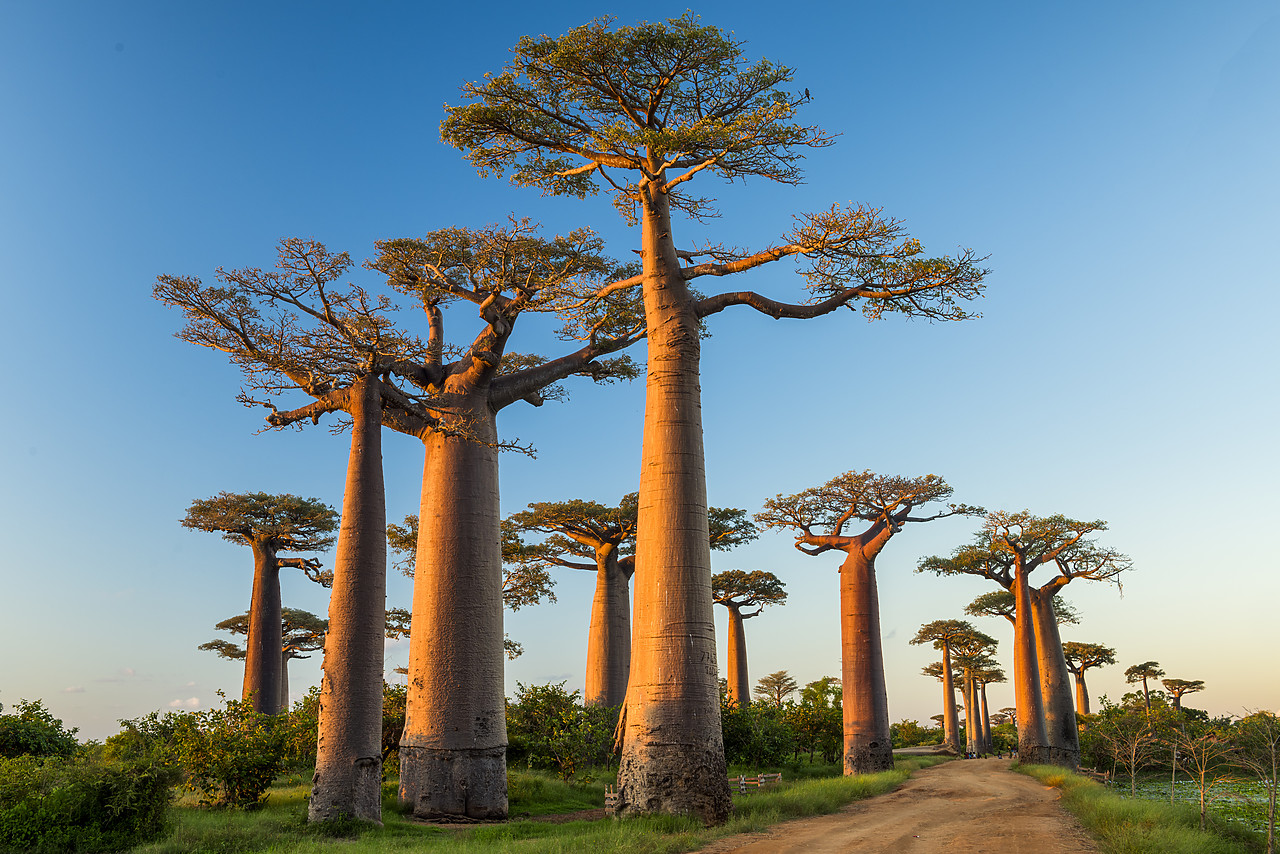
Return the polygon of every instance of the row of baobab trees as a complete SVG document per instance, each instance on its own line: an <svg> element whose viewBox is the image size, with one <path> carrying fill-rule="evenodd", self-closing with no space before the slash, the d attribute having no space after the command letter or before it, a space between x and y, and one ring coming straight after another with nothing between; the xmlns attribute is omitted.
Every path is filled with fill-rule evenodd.
<svg viewBox="0 0 1280 854"><path fill-rule="evenodd" d="M161 275L154 295L186 316L179 338L226 353L245 374L241 402L266 406L274 429L334 418L349 430L351 443L333 571L311 818L380 819L379 731L385 622L386 520L381 444L384 428L415 437L424 449L411 627L406 728L401 747L401 800L419 816L503 817L507 813L503 681L502 554L498 489L498 451L520 443L499 438L497 415L510 406L562 397L561 381L578 374L602 382L638 377L641 368L623 351L644 340L646 397L638 495L631 666L620 724L619 808L622 813L683 812L721 823L731 809L720 733L699 370L702 341L710 318L735 306L800 321L855 307L872 320L894 314L940 321L966 319L988 273L972 251L930 258L900 222L871 207L850 204L795 216L794 228L758 251L680 240L683 219L713 215L713 200L689 191L699 177L799 183L802 151L832 144L832 135L796 120L805 97L788 89L795 73L765 60L750 62L730 35L690 15L626 28L597 20L563 35L522 38L502 72L462 86L462 104L446 107L441 138L464 152L482 174L509 175L518 184L578 198L604 191L637 232L639 264L618 264L587 227L548 239L520 217L488 228L447 227L418 238L380 240L364 266L377 285L347 283L353 259L310 239L284 239L274 268L219 268L214 285L189 276ZM868 698L882 694L873 568L875 555L921 506L950 494L939 478L913 488L839 508L778 501L764 523L795 529L809 552L845 551L849 608L842 618L870 654L846 663L845 685L866 684ZM1046 551L1030 541L1043 519L994 514L983 539L993 577L1016 589L1023 668L1034 667L1032 610L1025 574L1100 529L1053 517L1046 524L1079 534ZM703 291L710 283L789 260L804 288L793 302L747 290ZM850 761L856 769L887 761L889 747L878 698L862 705L858 691ZM513 345L514 328L524 313L552 315L566 344L560 353L521 353ZM446 325L470 314L475 325L465 339L447 340ZM978 571L979 561L957 556L942 571ZM415 324L396 324L400 302L421 311ZM280 409L283 397L297 393L310 402ZM855 518L869 526L860 534L844 531Z"/></svg>

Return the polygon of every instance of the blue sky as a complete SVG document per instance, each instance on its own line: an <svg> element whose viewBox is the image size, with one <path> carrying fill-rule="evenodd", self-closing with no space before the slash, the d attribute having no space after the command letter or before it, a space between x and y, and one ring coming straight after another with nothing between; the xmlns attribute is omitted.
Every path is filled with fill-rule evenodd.
<svg viewBox="0 0 1280 854"><path fill-rule="evenodd" d="M803 187L700 184L721 200L721 219L681 226L681 236L760 248L790 227L792 214L850 201L884 206L937 254L972 246L992 267L981 319L956 325L864 320L847 312L806 323L775 322L741 309L714 317L703 357L704 413L711 503L749 509L852 469L945 476L966 503L1110 520L1103 542L1129 553L1137 566L1123 590L1067 588L1085 618L1063 637L1116 646L1121 665L1091 674L1094 695L1123 693L1122 666L1154 658L1174 677L1207 681L1191 704L1222 713L1280 705L1271 663L1280 570L1271 540L1277 406L1275 325L1280 293L1274 250L1280 203L1280 12L1274 3L844 4L735 2L698 6L701 17L747 41L746 53L790 65L814 97L803 118L841 135L836 146L810 154ZM245 550L177 525L190 501L222 490L292 492L340 504L347 441L321 430L257 435L262 413L236 405L239 377L224 358L173 339L180 319L149 296L158 273L211 276L215 266L269 265L280 237L312 236L363 259L377 239L529 215L552 233L590 224L625 258L638 242L605 200L550 199L477 174L437 136L444 102L458 102L457 85L500 67L521 34L560 33L601 13L637 20L623 5L563 3L437 9L426 4L226 3L7 3L0 7L0 326L7 417L0 421L1 703L38 697L88 737L111 735L116 719L176 705L208 707L218 688L239 692L239 668L195 649L218 621L247 607L252 562ZM538 459L503 458L503 512L574 495L609 501L636 488L644 386L593 388L575 384L570 403L504 411L499 429L538 446ZM782 534L715 558L717 568L770 569L787 581L791 602L747 623L752 678L785 668L803 682L839 672L836 558L802 556ZM953 519L902 533L879 560L891 715L922 720L938 712L937 684L917 674L930 652L905 643L922 622L956 616L984 585L912 574L916 560L968 540L973 524ZM507 682L581 684L592 577L565 571L556 602L512 614L507 628L527 649L508 669ZM412 440L387 435L388 514L415 512L422 459ZM740 283L780 297L799 293L789 270L762 270ZM323 590L286 577L285 603L324 614ZM543 328L518 329L516 348L556 353ZM319 676L313 661L295 664L295 694ZM390 603L408 605L409 581L392 576ZM650 20L683 13L683 4L648 4ZM1008 629L993 622L982 627L1004 640L1001 656L1010 664ZM458 338L475 332L461 315L450 322ZM388 648L388 667L404 662L404 645Z"/></svg>

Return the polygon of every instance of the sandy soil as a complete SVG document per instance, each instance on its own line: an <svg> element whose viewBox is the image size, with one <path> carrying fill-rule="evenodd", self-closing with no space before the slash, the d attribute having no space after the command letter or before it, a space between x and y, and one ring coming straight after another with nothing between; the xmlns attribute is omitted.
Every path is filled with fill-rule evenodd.
<svg viewBox="0 0 1280 854"><path fill-rule="evenodd" d="M892 793L848 806L836 814L778 824L765 833L740 835L719 841L699 850L705 854L775 854L780 852L882 854L1080 854L1096 854L1099 850L1071 816L1057 804L1058 791L1009 770L1009 759L957 760L916 772L908 782Z"/></svg>

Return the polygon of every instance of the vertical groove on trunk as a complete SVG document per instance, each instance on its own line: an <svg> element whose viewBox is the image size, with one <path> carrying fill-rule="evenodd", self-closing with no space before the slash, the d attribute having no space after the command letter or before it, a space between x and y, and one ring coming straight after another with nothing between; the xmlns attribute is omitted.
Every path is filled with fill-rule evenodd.
<svg viewBox="0 0 1280 854"><path fill-rule="evenodd" d="M250 607L242 698L250 700L255 711L266 714L275 714L279 711L280 653L282 645L282 610L279 571L275 548L268 542L257 540L251 542L254 559L254 576Z"/></svg>
<svg viewBox="0 0 1280 854"><path fill-rule="evenodd" d="M961 748L959 740L959 725L955 701L955 690L949 645L944 643L942 650L943 682L945 699L943 713L944 745L957 754L961 753Z"/></svg>
<svg viewBox="0 0 1280 854"><path fill-rule="evenodd" d="M607 553L597 558L597 576L589 631L584 703L589 705L620 706L624 702L630 669L631 649L631 626L629 590L629 580L619 564L616 548L610 548Z"/></svg>
<svg viewBox="0 0 1280 854"><path fill-rule="evenodd" d="M1031 590L1030 595L1041 689L1043 697L1045 726L1050 752L1050 762L1072 769L1078 768L1080 755L1079 735L1072 698L1072 689L1052 601L1054 590Z"/></svg>
<svg viewBox="0 0 1280 854"><path fill-rule="evenodd" d="M619 770L619 813L689 813L709 824L724 823L731 807L721 731L699 382L700 327L673 248L667 198L649 187L642 208L642 240L648 356L635 581L633 657L622 726L623 749Z"/></svg>
<svg viewBox="0 0 1280 854"><path fill-rule="evenodd" d="M729 614L727 636L727 671L728 699L740 707L745 707L750 702L750 686L748 674L744 619L738 606L730 604L726 607Z"/></svg>
<svg viewBox="0 0 1280 854"><path fill-rule="evenodd" d="M483 395L458 395L456 411L480 441L433 433L425 437L425 455L413 599L405 729L400 744L401 776L399 798L419 818L462 817L473 819L502 819L508 814L504 683L502 589L497 450L489 444L497 441L496 420Z"/></svg>
<svg viewBox="0 0 1280 854"><path fill-rule="evenodd" d="M1046 733L1038 663L1029 586L1024 567L1018 566L1012 592L1015 598L1014 647L1014 684L1019 744L1018 757L1021 762L1036 764L1051 764L1051 754Z"/></svg>
<svg viewBox="0 0 1280 854"><path fill-rule="evenodd" d="M317 763L309 806L309 820L318 821L347 816L378 823L381 817L381 734L386 572L386 520L381 448L381 402L377 377L359 377L350 389L352 437L334 571L319 710Z"/></svg>
<svg viewBox="0 0 1280 854"><path fill-rule="evenodd" d="M874 560L866 558L859 550L850 550L840 570L841 590L842 683L844 732L844 774L872 773L893 769L893 761Z"/></svg>

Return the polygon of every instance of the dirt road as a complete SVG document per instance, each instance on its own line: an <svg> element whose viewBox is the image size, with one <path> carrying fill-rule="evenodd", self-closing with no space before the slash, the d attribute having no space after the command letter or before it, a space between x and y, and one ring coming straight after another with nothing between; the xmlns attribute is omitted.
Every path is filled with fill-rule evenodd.
<svg viewBox="0 0 1280 854"><path fill-rule="evenodd" d="M1009 759L956 760L917 772L898 791L851 805L836 814L778 824L765 833L736 836L700 849L711 854L777 854L781 852L879 854L1095 854L1100 851L1078 825L1057 803L1058 790L1045 787L1028 777L1009 771Z"/></svg>

